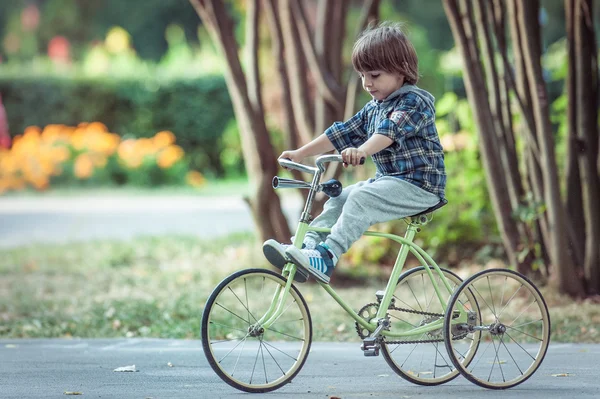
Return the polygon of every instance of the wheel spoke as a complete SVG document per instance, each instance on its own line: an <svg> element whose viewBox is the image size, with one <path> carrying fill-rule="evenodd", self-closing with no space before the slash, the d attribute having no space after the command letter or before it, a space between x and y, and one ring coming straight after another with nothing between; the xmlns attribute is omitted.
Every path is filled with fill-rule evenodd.
<svg viewBox="0 0 600 399"><path fill-rule="evenodd" d="M255 322L259 321L252 314L249 309L242 301L238 296L231 288L232 287L228 287L229 289L233 294L242 306L246 309L248 313L254 320ZM250 320L250 317L247 319ZM244 282L246 283L245 279Z"/></svg>
<svg viewBox="0 0 600 399"><path fill-rule="evenodd" d="M542 342L543 340L543 339L532 335L518 329L513 327L507 326L507 329L515 330L515 331L532 338L538 341Z"/></svg>
<svg viewBox="0 0 600 399"><path fill-rule="evenodd" d="M213 325L225 327L231 330L236 331L243 332L245 335L247 332L247 330L244 330L227 325L220 323L216 323L218 322L211 321L210 323Z"/></svg>
<svg viewBox="0 0 600 399"><path fill-rule="evenodd" d="M230 350L219 360L218 359L218 363L220 363L224 360L241 344L245 342L246 342L247 337L243 337L245 338L241 341Z"/></svg>
<svg viewBox="0 0 600 399"><path fill-rule="evenodd" d="M281 335L291 338L295 339L293 340L304 341L304 339L300 337L298 337L285 333L278 331L272 328L269 328L266 330L274 332Z"/></svg>
<svg viewBox="0 0 600 399"><path fill-rule="evenodd" d="M278 348L272 345L267 342L264 342L265 345L269 346L273 349L281 353L286 356L295 361L299 360L298 359L292 356Z"/></svg>

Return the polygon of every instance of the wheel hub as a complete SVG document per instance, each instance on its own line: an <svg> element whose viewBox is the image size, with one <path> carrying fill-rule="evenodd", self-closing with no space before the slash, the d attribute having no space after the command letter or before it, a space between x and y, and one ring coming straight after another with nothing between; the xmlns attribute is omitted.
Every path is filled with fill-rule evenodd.
<svg viewBox="0 0 600 399"><path fill-rule="evenodd" d="M505 325L499 322L497 322L489 326L491 327L489 329L489 330L492 335L502 335L506 332L506 328L507 329Z"/></svg>
<svg viewBox="0 0 600 399"><path fill-rule="evenodd" d="M263 335L264 333L264 328L258 325L252 325L248 327L248 332L249 336L254 337L258 337Z"/></svg>

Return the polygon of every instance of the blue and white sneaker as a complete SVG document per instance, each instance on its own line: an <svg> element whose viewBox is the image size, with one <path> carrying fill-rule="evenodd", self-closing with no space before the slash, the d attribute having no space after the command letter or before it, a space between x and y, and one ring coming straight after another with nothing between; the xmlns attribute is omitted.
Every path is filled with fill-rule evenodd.
<svg viewBox="0 0 600 399"><path fill-rule="evenodd" d="M294 246L292 245L282 244L273 239L269 239L263 243L263 253L268 261L274 266L282 270L286 264L292 261L287 257L286 253L286 249ZM306 282L308 278L308 275L306 271L298 267L294 276L294 281L301 283ZM303 243L303 248L305 247Z"/></svg>
<svg viewBox="0 0 600 399"><path fill-rule="evenodd" d="M293 246L291 246L286 249L286 254L291 261L297 265L299 270L303 269L320 281L326 284L328 284L338 258L330 251L323 242L315 247L315 249L299 249Z"/></svg>

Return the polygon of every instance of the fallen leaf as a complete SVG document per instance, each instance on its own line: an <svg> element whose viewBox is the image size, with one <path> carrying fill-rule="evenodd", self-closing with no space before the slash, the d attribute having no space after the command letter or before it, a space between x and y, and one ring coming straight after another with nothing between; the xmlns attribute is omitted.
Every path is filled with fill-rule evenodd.
<svg viewBox="0 0 600 399"><path fill-rule="evenodd" d="M343 323L339 325L338 325L337 329L336 329L338 333L340 333L344 331L346 329L346 325Z"/></svg>
<svg viewBox="0 0 600 399"><path fill-rule="evenodd" d="M11 349L18 348L18 345L12 344L8 344L4 346L6 347L5 348Z"/></svg>
<svg viewBox="0 0 600 399"><path fill-rule="evenodd" d="M130 366L126 366L117 368L118 369L112 370L115 372L137 372L135 364Z"/></svg>
<svg viewBox="0 0 600 399"><path fill-rule="evenodd" d="M560 373L556 374L552 374L551 376L556 377L566 377L574 375L575 374L567 373Z"/></svg>
<svg viewBox="0 0 600 399"><path fill-rule="evenodd" d="M69 391L65 391L64 394L67 395L83 395L83 393L81 392L75 392Z"/></svg>

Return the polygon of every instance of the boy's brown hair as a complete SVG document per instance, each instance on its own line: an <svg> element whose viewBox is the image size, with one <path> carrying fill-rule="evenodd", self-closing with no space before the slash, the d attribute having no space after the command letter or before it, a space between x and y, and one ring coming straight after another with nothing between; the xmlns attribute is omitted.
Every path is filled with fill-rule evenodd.
<svg viewBox="0 0 600 399"><path fill-rule="evenodd" d="M376 26L371 26L361 33L354 45L352 55L352 61L355 71L362 72L379 70L391 73L396 73L404 76L406 82L410 84L416 84L419 78L417 54L412 44L403 31L400 24L387 22Z"/></svg>

